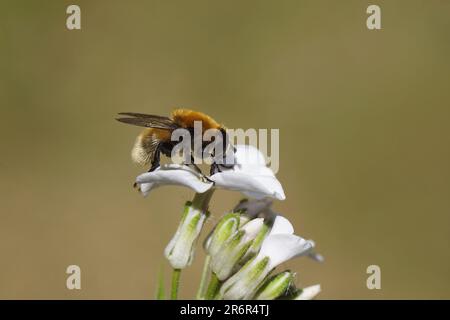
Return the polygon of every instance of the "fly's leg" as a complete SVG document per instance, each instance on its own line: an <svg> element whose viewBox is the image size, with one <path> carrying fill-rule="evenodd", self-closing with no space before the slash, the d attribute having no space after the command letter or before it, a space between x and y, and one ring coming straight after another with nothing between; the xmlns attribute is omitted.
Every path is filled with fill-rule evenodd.
<svg viewBox="0 0 450 320"><path fill-rule="evenodd" d="M160 165L160 156L161 150L160 143L156 148L154 152L153 158L151 162L152 164L148 172L151 172L157 169Z"/></svg>
<svg viewBox="0 0 450 320"><path fill-rule="evenodd" d="M197 164L194 163L194 158L191 154L191 161L190 165L200 174L203 178L212 183L214 183L214 181L212 181L209 177L205 175L197 165Z"/></svg>

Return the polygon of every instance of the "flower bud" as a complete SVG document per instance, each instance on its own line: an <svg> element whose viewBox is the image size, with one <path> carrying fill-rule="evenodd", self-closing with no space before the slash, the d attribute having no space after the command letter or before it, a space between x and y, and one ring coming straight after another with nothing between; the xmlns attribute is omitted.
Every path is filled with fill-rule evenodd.
<svg viewBox="0 0 450 320"><path fill-rule="evenodd" d="M279 297L287 292L293 281L295 275L289 271L285 271L273 276L266 280L255 296L255 300L273 300Z"/></svg>
<svg viewBox="0 0 450 320"><path fill-rule="evenodd" d="M241 262L242 266L244 264L250 259L256 255L259 251L263 241L269 233L270 229L270 227L265 221L261 229L257 235L256 236L251 245L248 249L243 257L242 257Z"/></svg>
<svg viewBox="0 0 450 320"><path fill-rule="evenodd" d="M209 212L193 206L191 202L186 202L182 219L176 232L164 251L166 257L174 269L182 269L188 266L192 263L194 253L195 245L201 230L206 219L209 214Z"/></svg>
<svg viewBox="0 0 450 320"><path fill-rule="evenodd" d="M223 299L230 300L250 299L257 288L271 270L270 261L269 257L260 258L256 257L246 263L239 271L226 281L225 281L220 290L220 294Z"/></svg>
<svg viewBox="0 0 450 320"><path fill-rule="evenodd" d="M208 255L213 255L217 254L225 242L235 233L239 226L240 217L238 213L231 212L223 216L223 217L216 226L213 231L207 239L204 246L206 251Z"/></svg>
<svg viewBox="0 0 450 320"><path fill-rule="evenodd" d="M263 218L257 218L247 223L239 230L234 233L232 237L219 248L216 253L211 255L211 270L215 273L219 280L224 280L230 276L235 266L245 254L260 231L263 225Z"/></svg>

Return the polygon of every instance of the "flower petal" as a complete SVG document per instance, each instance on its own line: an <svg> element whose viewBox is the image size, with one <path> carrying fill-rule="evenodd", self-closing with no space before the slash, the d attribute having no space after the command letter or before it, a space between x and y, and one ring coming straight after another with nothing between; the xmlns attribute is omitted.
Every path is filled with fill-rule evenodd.
<svg viewBox="0 0 450 320"><path fill-rule="evenodd" d="M298 256L309 253L314 247L314 242L307 240L295 235L287 234L276 234L267 236L262 245L260 251L258 255L261 258L265 257L269 257L271 266L273 268L286 261Z"/></svg>
<svg viewBox="0 0 450 320"><path fill-rule="evenodd" d="M257 166L266 167L266 160L262 152L255 147L251 145L236 145L235 148L234 159L236 164L243 166Z"/></svg>
<svg viewBox="0 0 450 320"><path fill-rule="evenodd" d="M285 200L286 198L285 194L280 182L279 181L274 175L269 176L269 175L259 175L255 177L254 178L259 181L259 183L265 186L273 193L273 197L279 200Z"/></svg>
<svg viewBox="0 0 450 320"><path fill-rule="evenodd" d="M279 200L284 200L285 196L284 191L280 183L276 178L272 170L266 166L266 161L263 153L253 146L249 145L236 145L234 155L234 165L230 168L221 168L220 172L214 174L209 178L215 182L216 186L221 188L239 191L248 196L253 198L260 199L267 197L275 198Z"/></svg>
<svg viewBox="0 0 450 320"><path fill-rule="evenodd" d="M321 287L318 283L317 285L310 286L302 289L300 293L296 298L295 296L295 300L311 300L320 293L321 289Z"/></svg>
<svg viewBox="0 0 450 320"><path fill-rule="evenodd" d="M270 232L270 235L281 234L292 234L294 233L294 229L292 225L289 221L289 220L284 217L280 215L277 215L275 219L274 223Z"/></svg>
<svg viewBox="0 0 450 320"><path fill-rule="evenodd" d="M155 186L155 184L153 183L143 183L141 184L137 184L139 185L139 189L141 193L142 193L145 198Z"/></svg>
<svg viewBox="0 0 450 320"><path fill-rule="evenodd" d="M245 233L243 240L245 242L252 240L256 237L261 230L263 226L264 222L264 218L256 218L247 223L241 228Z"/></svg>
<svg viewBox="0 0 450 320"><path fill-rule="evenodd" d="M209 178L215 182L215 186L221 188L239 191L249 196L254 197L257 199L261 199L265 197L270 197L282 200L286 199L280 183L274 176L259 176L240 171L225 171L214 174Z"/></svg>
<svg viewBox="0 0 450 320"><path fill-rule="evenodd" d="M205 182L200 174L187 166L174 164L164 165L151 172L149 172L139 175L136 179L136 183L140 186L142 194L146 195L154 188L164 185L179 185L191 188L198 193L203 193L210 189L213 185L211 182Z"/></svg>

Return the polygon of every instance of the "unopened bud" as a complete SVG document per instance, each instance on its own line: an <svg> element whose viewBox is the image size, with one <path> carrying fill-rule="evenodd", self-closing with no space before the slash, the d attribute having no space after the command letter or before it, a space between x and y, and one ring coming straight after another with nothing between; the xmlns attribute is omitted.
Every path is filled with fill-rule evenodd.
<svg viewBox="0 0 450 320"><path fill-rule="evenodd" d="M205 221L209 213L200 209L193 207L191 202L187 202L185 205L183 217L175 234L165 249L165 255L174 269L182 269L190 265L192 262L196 242Z"/></svg>
<svg viewBox="0 0 450 320"><path fill-rule="evenodd" d="M256 256L246 264L234 275L223 283L220 290L220 294L223 299L232 300L251 299L253 296L256 290L271 270L268 257L260 259Z"/></svg>
<svg viewBox="0 0 450 320"><path fill-rule="evenodd" d="M295 275L289 271L284 271L267 279L259 290L255 297L256 300L273 300L279 297L284 294L288 290L292 283Z"/></svg>
<svg viewBox="0 0 450 320"><path fill-rule="evenodd" d="M260 231L263 225L263 218L256 218L244 225L241 229L234 233L232 237L221 246L214 255L211 255L211 267L218 279L223 280L229 277L233 270L233 269L245 254L255 238Z"/></svg>
<svg viewBox="0 0 450 320"><path fill-rule="evenodd" d="M217 254L225 242L230 239L231 236L235 233L239 226L239 222L240 218L238 213L232 213L225 214L222 218L214 229L214 230L207 239L205 243L205 249L209 255L213 255Z"/></svg>

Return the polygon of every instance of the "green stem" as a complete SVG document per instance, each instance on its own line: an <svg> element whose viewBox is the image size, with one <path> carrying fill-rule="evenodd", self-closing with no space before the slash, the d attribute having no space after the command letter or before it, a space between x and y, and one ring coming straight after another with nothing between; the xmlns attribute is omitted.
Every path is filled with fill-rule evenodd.
<svg viewBox="0 0 450 320"><path fill-rule="evenodd" d="M221 281L219 280L214 272L212 272L211 275L210 281L208 287L205 298L207 300L211 300L215 299L216 296L221 284Z"/></svg>
<svg viewBox="0 0 450 320"><path fill-rule="evenodd" d="M181 269L173 269L172 277L171 294L171 300L177 300L179 284L180 281Z"/></svg>
<svg viewBox="0 0 450 320"><path fill-rule="evenodd" d="M199 301L205 299L207 280L210 273L210 266L211 256L207 255L205 259L204 265L203 269L199 288L196 297Z"/></svg>
<svg viewBox="0 0 450 320"><path fill-rule="evenodd" d="M158 275L158 285L157 289L156 298L158 300L165 300L165 291L164 278L163 269L161 268Z"/></svg>

